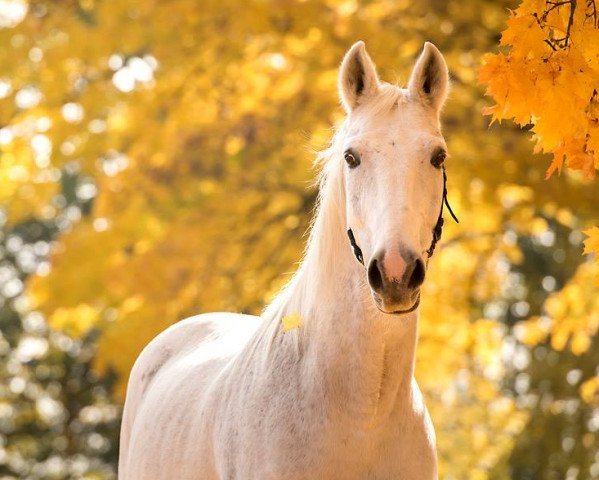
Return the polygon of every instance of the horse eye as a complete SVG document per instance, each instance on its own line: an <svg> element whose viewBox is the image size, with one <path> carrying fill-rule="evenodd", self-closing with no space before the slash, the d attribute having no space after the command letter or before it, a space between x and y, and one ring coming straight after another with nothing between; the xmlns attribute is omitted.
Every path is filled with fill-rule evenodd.
<svg viewBox="0 0 599 480"><path fill-rule="evenodd" d="M345 160L350 168L354 168L360 165L361 161L359 155L355 152L353 150L349 149L349 150L345 151L344 156Z"/></svg>
<svg viewBox="0 0 599 480"><path fill-rule="evenodd" d="M444 150L440 150L436 152L435 152L432 157L431 159L431 163L434 167L439 168L443 165L443 163L445 160L447 155L445 151Z"/></svg>

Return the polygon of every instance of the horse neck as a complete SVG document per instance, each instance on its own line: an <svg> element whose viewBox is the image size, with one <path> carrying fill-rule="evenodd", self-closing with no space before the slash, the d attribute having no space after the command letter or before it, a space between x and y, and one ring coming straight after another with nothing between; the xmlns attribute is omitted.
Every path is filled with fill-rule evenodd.
<svg viewBox="0 0 599 480"><path fill-rule="evenodd" d="M340 408L353 417L368 420L383 420L397 404L405 403L410 400L417 332L417 312L401 316L382 314L374 305L366 279L364 268L354 257L346 233L345 208L345 188L341 168L330 168L322 187L320 202L305 257L290 288L283 314L299 312L303 321L301 336L306 354L326 385L325 391L338 398Z"/></svg>

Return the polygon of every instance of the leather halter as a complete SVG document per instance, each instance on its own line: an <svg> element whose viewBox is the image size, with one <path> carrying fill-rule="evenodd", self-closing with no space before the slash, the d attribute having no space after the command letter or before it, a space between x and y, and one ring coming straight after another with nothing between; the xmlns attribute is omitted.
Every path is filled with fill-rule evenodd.
<svg viewBox="0 0 599 480"><path fill-rule="evenodd" d="M436 224L432 231L433 235L431 244L428 250L426 250L428 258L432 257L437 243L440 239L442 234L442 230L444 223L443 212L444 204L457 224L459 221L454 213L447 199L447 179L445 167L446 166L442 165L443 181L443 196L439 216ZM348 228L347 232L355 257L363 266L364 264L363 254L355 239L355 237L351 228Z"/></svg>

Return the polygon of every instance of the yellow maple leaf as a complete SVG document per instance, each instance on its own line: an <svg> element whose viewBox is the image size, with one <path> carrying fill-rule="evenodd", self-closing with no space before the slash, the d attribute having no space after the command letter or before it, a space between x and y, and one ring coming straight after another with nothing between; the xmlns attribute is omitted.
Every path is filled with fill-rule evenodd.
<svg viewBox="0 0 599 480"><path fill-rule="evenodd" d="M487 87L486 94L494 99L495 105L483 109L483 114L492 116L492 121L510 119L522 126L532 126L531 131L536 142L535 153L553 153L554 157L545 176L549 178L554 172L561 173L563 167L582 171L586 178L592 179L599 168L599 129L594 128L597 122L596 80L597 76L596 48L592 43L597 37L596 28L586 20L584 8L575 9L575 3L561 9L552 6L543 0L523 0L518 8L511 13L499 44L507 48L498 53L485 55L478 79ZM562 102L567 97L570 101Z"/></svg>
<svg viewBox="0 0 599 480"><path fill-rule="evenodd" d="M282 317L282 321L284 332L285 332L302 327L302 320L300 315L298 312Z"/></svg>
<svg viewBox="0 0 599 480"><path fill-rule="evenodd" d="M586 254L595 253L599 253L599 227L593 227L582 232L589 237L584 241L584 253Z"/></svg>

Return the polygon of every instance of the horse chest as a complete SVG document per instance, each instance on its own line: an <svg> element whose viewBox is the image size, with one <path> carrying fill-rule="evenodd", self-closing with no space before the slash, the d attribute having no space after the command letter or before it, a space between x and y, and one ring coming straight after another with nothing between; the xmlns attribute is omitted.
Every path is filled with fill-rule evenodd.
<svg viewBox="0 0 599 480"><path fill-rule="evenodd" d="M273 395L272 390L268 399L242 400L233 410L236 414L225 417L216 428L216 437L220 439L215 449L223 453L218 463L222 478L245 480L252 479L302 480L312 478L349 480L378 479L427 480L436 478L436 463L431 445L427 440L426 425L416 418L407 422L399 418L390 418L388 423L384 423L376 427L364 428L351 420L327 409L331 400L315 395Z"/></svg>

